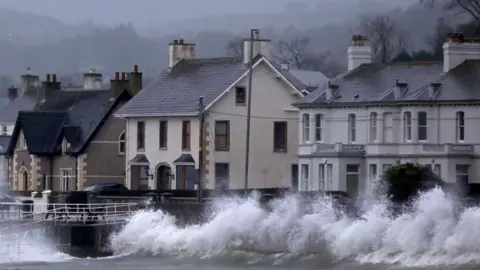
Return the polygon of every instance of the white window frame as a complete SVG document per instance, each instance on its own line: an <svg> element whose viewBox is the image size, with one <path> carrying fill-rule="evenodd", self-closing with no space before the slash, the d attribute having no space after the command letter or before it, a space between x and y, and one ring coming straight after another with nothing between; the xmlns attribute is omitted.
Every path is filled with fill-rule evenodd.
<svg viewBox="0 0 480 270"><path fill-rule="evenodd" d="M404 141L407 142L411 142L412 140L412 115L410 111L406 111L403 116L404 128Z"/></svg>
<svg viewBox="0 0 480 270"><path fill-rule="evenodd" d="M356 115L352 113L348 115L348 142L351 143L355 143L357 138L356 137Z"/></svg>
<svg viewBox="0 0 480 270"><path fill-rule="evenodd" d="M326 171L327 190L333 190L333 164L327 164Z"/></svg>
<svg viewBox="0 0 480 270"><path fill-rule="evenodd" d="M325 190L325 163L319 163L318 166L318 176L319 180L318 184L319 190Z"/></svg>
<svg viewBox="0 0 480 270"><path fill-rule="evenodd" d="M469 173L471 166L467 164L456 164L455 171L455 179L458 179L458 176L467 176L469 182ZM466 169L467 167L467 171L466 173L460 172L459 171L459 166L465 166Z"/></svg>
<svg viewBox="0 0 480 270"><path fill-rule="evenodd" d="M302 190L304 191L308 191L309 183L309 179L310 175L309 166L308 164L301 164L301 182Z"/></svg>
<svg viewBox="0 0 480 270"><path fill-rule="evenodd" d="M323 142L324 140L323 132L324 128L323 129L324 121L324 115L322 114L315 114L315 141L318 142Z"/></svg>
<svg viewBox="0 0 480 270"><path fill-rule="evenodd" d="M456 141L460 143L463 143L465 140L465 113L462 111L458 111L456 114Z"/></svg>
<svg viewBox="0 0 480 270"><path fill-rule="evenodd" d="M370 115L370 142L377 142L377 132L378 134L377 128L378 122L377 124L378 119L378 115L377 112L371 112Z"/></svg>
<svg viewBox="0 0 480 270"><path fill-rule="evenodd" d="M72 191L76 190L76 187L73 182L74 177L73 174L73 170L70 168L62 168L60 169L61 185L61 190L66 191Z"/></svg>
<svg viewBox="0 0 480 270"><path fill-rule="evenodd" d="M417 111L417 137L419 142L424 142L428 141L428 116L427 112L423 111L419 111L418 113ZM423 115L425 115L425 125L421 125L420 122L422 114ZM420 138L420 132L423 128L425 131L425 138Z"/></svg>
<svg viewBox="0 0 480 270"><path fill-rule="evenodd" d="M118 154L120 155L124 155L126 150L126 135L125 131L124 131L120 133L118 147ZM121 145L123 144L124 151L121 151L122 146ZM122 138L123 135L123 140Z"/></svg>
<svg viewBox="0 0 480 270"><path fill-rule="evenodd" d="M310 116L308 113L304 113L302 116L302 135L303 143L307 143L310 142Z"/></svg>

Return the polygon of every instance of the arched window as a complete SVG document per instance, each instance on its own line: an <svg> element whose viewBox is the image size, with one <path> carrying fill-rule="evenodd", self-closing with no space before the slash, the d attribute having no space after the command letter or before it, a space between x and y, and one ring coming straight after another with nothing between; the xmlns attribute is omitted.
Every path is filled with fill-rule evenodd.
<svg viewBox="0 0 480 270"><path fill-rule="evenodd" d="M304 113L302 117L303 133L303 142L305 143L310 141L310 118L309 114L305 113Z"/></svg>
<svg viewBox="0 0 480 270"><path fill-rule="evenodd" d="M465 139L465 113L462 111L458 111L456 114L456 141L459 142L463 142Z"/></svg>
<svg viewBox="0 0 480 270"><path fill-rule="evenodd" d="M125 155L126 146L125 131L121 133L119 139L119 154L123 155L124 153Z"/></svg>
<svg viewBox="0 0 480 270"><path fill-rule="evenodd" d="M349 114L348 117L348 139L349 143L355 143L356 141L356 115L354 114Z"/></svg>

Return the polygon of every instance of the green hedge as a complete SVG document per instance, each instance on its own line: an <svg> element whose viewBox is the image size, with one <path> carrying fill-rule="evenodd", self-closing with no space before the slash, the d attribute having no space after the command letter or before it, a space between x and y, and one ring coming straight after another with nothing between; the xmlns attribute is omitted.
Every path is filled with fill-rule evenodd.
<svg viewBox="0 0 480 270"><path fill-rule="evenodd" d="M421 191L423 191L439 186L443 187L445 182L429 168L424 165L416 163L403 163L397 162L397 164L388 169L383 175L381 181L383 182L380 186L392 202L397 203L405 203L409 201Z"/></svg>

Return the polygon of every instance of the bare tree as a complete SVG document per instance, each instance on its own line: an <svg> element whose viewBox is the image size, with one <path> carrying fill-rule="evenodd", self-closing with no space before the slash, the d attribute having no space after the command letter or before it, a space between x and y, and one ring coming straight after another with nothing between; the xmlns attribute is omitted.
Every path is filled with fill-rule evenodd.
<svg viewBox="0 0 480 270"><path fill-rule="evenodd" d="M240 37L235 37L229 41L226 46L227 55L233 57L243 57L244 55L244 39Z"/></svg>
<svg viewBox="0 0 480 270"><path fill-rule="evenodd" d="M397 55L407 50L407 43L408 37L406 33L400 30L395 22L385 15L380 15L373 17L364 17L361 19L360 26L362 32L368 37L370 45L372 48L374 61L385 63L389 61Z"/></svg>
<svg viewBox="0 0 480 270"><path fill-rule="evenodd" d="M476 23L480 26L480 0L419 0L420 3L429 4L427 5L433 6L437 4L443 5L445 9L455 11L453 10L457 10L463 13L469 14Z"/></svg>

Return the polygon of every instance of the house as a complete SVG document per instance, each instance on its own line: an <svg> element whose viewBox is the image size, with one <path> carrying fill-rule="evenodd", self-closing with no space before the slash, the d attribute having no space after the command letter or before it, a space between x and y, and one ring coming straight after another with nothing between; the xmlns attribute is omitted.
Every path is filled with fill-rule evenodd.
<svg viewBox="0 0 480 270"><path fill-rule="evenodd" d="M80 88L62 88L55 78L51 81L49 74L38 90L38 99L33 109L29 111L20 111L17 116L12 135L5 154L9 157L9 185L14 190L32 190L47 189L63 191L68 190L80 190L86 185L105 182L124 182L125 124L124 120L113 117L113 113L142 88L142 74L135 65L134 71L129 73L127 78L124 71L121 78L118 71L110 84L110 90L102 87L102 75L93 71L84 74L84 86Z"/></svg>
<svg viewBox="0 0 480 270"><path fill-rule="evenodd" d="M221 188L240 189L245 187L245 168L248 79L250 59L250 39L244 42L245 56L238 58L223 58L199 59L195 57L195 44L186 43L182 40L175 40L169 46L169 66L162 73L116 113L116 116L127 119L127 145L126 156L127 186L133 189L193 189L197 187L200 145L203 144L204 164L202 171L202 187L208 189ZM250 155L248 181L248 188L289 187L296 184L298 111L291 104L297 101L308 92L305 85L288 72L274 65L270 60L270 40L262 39L257 35L254 40L252 81ZM200 125L199 113L202 107L205 109L203 130ZM201 129L205 139L200 141ZM199 105L201 97L204 106Z"/></svg>
<svg viewBox="0 0 480 270"><path fill-rule="evenodd" d="M452 34L443 46L444 61L431 63L417 62L378 64L371 61L372 52L365 38L361 36L353 36L351 45L348 49L348 71L332 80L323 88L317 89L296 104L300 111L299 118L299 157L301 190L340 190L349 192L353 196L371 187L373 182L388 168L398 162L417 162L428 166L447 181L461 184L476 183L480 173L478 156L479 152L480 133L476 131L476 126L480 126L480 91L478 87L480 80L480 43L476 40L465 39L462 34Z"/></svg>

